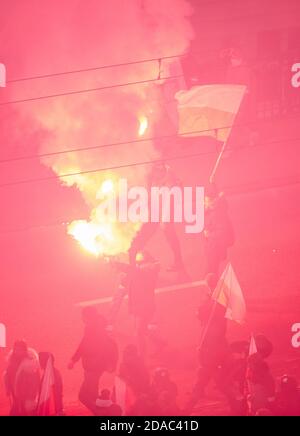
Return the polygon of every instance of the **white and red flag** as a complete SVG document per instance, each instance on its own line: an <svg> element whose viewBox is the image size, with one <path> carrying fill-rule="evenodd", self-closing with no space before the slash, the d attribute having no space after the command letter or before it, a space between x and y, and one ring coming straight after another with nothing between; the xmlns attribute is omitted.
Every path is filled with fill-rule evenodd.
<svg viewBox="0 0 300 436"><path fill-rule="evenodd" d="M6 329L5 325L0 323L0 348L5 348L6 346Z"/></svg>
<svg viewBox="0 0 300 436"><path fill-rule="evenodd" d="M178 131L179 135L190 137L191 136L212 136L220 141L226 142L230 134L232 126L239 109L247 88L245 85L220 84L213 85L193 86L190 90L177 92L175 97L178 102L178 106L179 126Z"/></svg>
<svg viewBox="0 0 300 436"><path fill-rule="evenodd" d="M249 357L257 353L257 347L254 335L252 334L251 336L249 350Z"/></svg>
<svg viewBox="0 0 300 436"><path fill-rule="evenodd" d="M246 306L244 296L237 278L232 266L229 262L225 269L218 282L215 290L213 293L212 298L217 302L222 305L227 309L225 316L228 319L241 323L245 322L246 310Z"/></svg>
<svg viewBox="0 0 300 436"><path fill-rule="evenodd" d="M55 401L54 388L55 382L53 364L51 357L49 357L44 373L41 386L40 394L38 402L37 411L37 416L53 416L56 414L55 405Z"/></svg>

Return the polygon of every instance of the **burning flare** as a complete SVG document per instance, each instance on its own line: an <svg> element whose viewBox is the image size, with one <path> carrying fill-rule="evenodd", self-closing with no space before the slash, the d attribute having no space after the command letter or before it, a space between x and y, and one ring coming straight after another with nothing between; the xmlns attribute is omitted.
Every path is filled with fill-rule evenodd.
<svg viewBox="0 0 300 436"><path fill-rule="evenodd" d="M145 134L148 128L148 121L147 117L143 116L142 115L139 119L139 124L140 122L138 134L141 138Z"/></svg>
<svg viewBox="0 0 300 436"><path fill-rule="evenodd" d="M108 217L98 216L96 207L93 211L95 214L95 218L89 222L85 220L77 220L71 223L68 228L68 233L88 252L98 257L105 254L110 255L119 254L122 250L127 251L130 245L130 241L127 237L119 235L116 237L116 229L119 225L115 222L110 222ZM96 199L99 200L115 195L115 185L114 174L111 178L107 178L102 182L96 195ZM147 130L149 125L148 118L142 115L139 119L139 126L138 135L143 136ZM131 227L136 229L140 226L131 224Z"/></svg>
<svg viewBox="0 0 300 436"><path fill-rule="evenodd" d="M68 234L72 235L80 244L85 250L94 255L98 256L104 253L105 249L105 243L109 243L114 239L111 232L112 228L108 226L103 224L99 225L95 223L91 222L90 223L84 220L78 220L70 224L68 228Z"/></svg>
<svg viewBox="0 0 300 436"><path fill-rule="evenodd" d="M112 177L106 179L101 183L96 195L99 205L92 210L90 221L84 220L74 220L68 227L68 234L72 236L81 246L86 251L94 256L111 255L111 256L127 252L130 246L131 241L136 232L139 228L141 224L125 223L121 224L107 214L103 214L103 210L100 207L102 201L118 194L116 191L116 179Z"/></svg>

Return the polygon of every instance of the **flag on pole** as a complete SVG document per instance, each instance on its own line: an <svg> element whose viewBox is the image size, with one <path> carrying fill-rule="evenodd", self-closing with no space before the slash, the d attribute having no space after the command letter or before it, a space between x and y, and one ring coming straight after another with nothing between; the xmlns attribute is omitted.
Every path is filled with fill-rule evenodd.
<svg viewBox="0 0 300 436"><path fill-rule="evenodd" d="M175 96L178 102L179 126L179 135L186 136L212 136L218 140L226 142L230 134L232 126L241 104L243 98L247 88L243 85L219 84L215 85L210 85L196 86L187 91L178 91Z"/></svg>
<svg viewBox="0 0 300 436"><path fill-rule="evenodd" d="M249 357L257 353L257 347L255 339L253 334L252 333L251 337L249 349Z"/></svg>
<svg viewBox="0 0 300 436"><path fill-rule="evenodd" d="M52 416L56 414L55 407L54 384L55 384L54 371L53 367L52 358L49 356L42 381L39 399L38 402L37 412L38 416Z"/></svg>
<svg viewBox="0 0 300 436"><path fill-rule="evenodd" d="M258 352L257 347L254 335L252 334L251 336L249 348L249 353L247 361L246 373L245 376L244 395L247 401L247 414L251 416L252 406L251 401L252 381L251 383L252 375L252 370L250 362L250 358Z"/></svg>
<svg viewBox="0 0 300 436"><path fill-rule="evenodd" d="M235 321L239 323L243 323L245 319L246 311L246 306L243 294L239 283L235 273L231 264L229 262L225 269L218 282L215 290L212 296L212 298L227 309L225 316L228 319Z"/></svg>
<svg viewBox="0 0 300 436"><path fill-rule="evenodd" d="M0 63L0 87L6 87L6 68L4 64Z"/></svg>
<svg viewBox="0 0 300 436"><path fill-rule="evenodd" d="M6 328L4 324L0 323L0 348L6 348Z"/></svg>

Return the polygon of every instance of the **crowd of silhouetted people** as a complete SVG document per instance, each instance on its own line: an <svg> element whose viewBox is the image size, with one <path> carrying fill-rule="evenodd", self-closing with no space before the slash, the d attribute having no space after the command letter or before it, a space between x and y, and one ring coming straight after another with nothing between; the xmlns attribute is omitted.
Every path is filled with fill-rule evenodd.
<svg viewBox="0 0 300 436"><path fill-rule="evenodd" d="M99 416L118 416L122 415L141 416L176 416L197 414L197 403L205 398L207 388L210 383L221 393L228 404L228 415L253 416L300 415L300 396L296 379L287 375L282 376L279 383L275 381L267 361L273 350L273 344L263 335L256 335L255 340L256 352L249 355L249 341L239 341L228 344L219 342L222 328L215 324L199 354L200 364L193 388L184 386L186 393L190 388L190 393L184 402L178 403L178 387L167 368L160 367L150 371L143 356L134 344L127 345L119 355L118 346L104 319L93 306L83 310L84 331L82 339L69 364L71 370L77 361L81 361L84 375L79 394L79 401L93 414ZM7 394L11 400L10 416L26 415L65 415L63 400L63 387L62 376L55 366L54 357L50 352L37 352L20 339L15 344L8 356L7 368L4 377ZM115 385L110 389L100 389L103 372L115 372ZM46 383L51 383L52 409L48 403L46 410L41 403L42 390ZM48 376L46 367L51 366L52 380L44 380Z"/></svg>
<svg viewBox="0 0 300 436"><path fill-rule="evenodd" d="M157 357L167 345L151 324L155 310L155 291L158 279L159 263L145 252L138 259L137 255L157 229L157 225L150 224L143 226L132 243L129 254L129 264L115 263L121 276L120 284L113 296L108 323L93 306L83 309L84 334L68 366L71 370L80 360L83 368L83 379L79 392L79 400L92 414L109 416L118 415L155 415L172 416L197 414L197 403L206 396L208 386L213 384L228 403L228 414L245 416L300 415L300 399L297 381L293 376L284 375L277 384L267 361L273 350L273 344L263 335L257 335L249 341L228 342L227 333L226 304L221 304L212 297L219 278L220 264L227 259L227 252L234 242L234 231L228 215L227 201L212 182L206 190L205 210L204 248L206 263L205 280L199 295L198 319L200 323L201 339L199 346L199 367L192 386L180 386L181 390L190 391L187 398L178 402L178 389L167 368L158 368L150 371L147 365L147 343L151 340L155 344ZM54 363L54 356L50 353L37 353L23 341L17 341L8 357L8 363L5 378L6 391L11 401L11 415L64 415L62 378ZM129 343L121 354L113 333L113 328L121 303L127 294L129 314L135 318L135 345ZM169 226L166 234L174 255L174 264L171 269L185 276L185 270L178 241L173 227ZM106 372L116 373L115 382L111 390L103 389L98 393L102 375ZM153 177L161 181L170 178L169 168L164 165L153 168ZM50 398L53 404L50 408Z"/></svg>

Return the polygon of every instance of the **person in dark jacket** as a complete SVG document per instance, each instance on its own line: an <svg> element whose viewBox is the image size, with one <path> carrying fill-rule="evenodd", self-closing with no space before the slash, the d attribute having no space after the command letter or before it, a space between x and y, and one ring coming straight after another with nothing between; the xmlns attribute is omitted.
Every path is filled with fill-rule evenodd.
<svg viewBox="0 0 300 436"><path fill-rule="evenodd" d="M128 298L128 306L129 314L135 318L136 324L136 333L138 346L138 350L141 356L144 356L147 346L147 339L150 339L154 347L160 352L162 348L166 345L164 340L160 336L158 330L153 322L156 307L155 304L155 291L158 279L160 267L159 263L146 251L137 253L134 264L129 263L115 262L113 264L122 274L122 280L117 291L113 297L110 313L110 320L113 323L120 308L122 301L127 294Z"/></svg>
<svg viewBox="0 0 300 436"><path fill-rule="evenodd" d="M249 415L256 415L257 411L261 409L266 409L271 410L274 408L275 394L275 381L271 373L268 365L259 352L248 357L248 363L247 376L246 376L248 391L248 403Z"/></svg>
<svg viewBox="0 0 300 436"><path fill-rule="evenodd" d="M250 355L247 360L247 366L245 390L247 396L248 408L248 415L255 415L259 410L264 409L273 410L275 398L275 381L266 360L273 352L273 345L268 338L261 334L254 336L257 352Z"/></svg>
<svg viewBox="0 0 300 436"><path fill-rule="evenodd" d="M300 392L297 381L293 376L284 375L281 379L279 392L276 394L274 410L275 414L281 416L300 416Z"/></svg>
<svg viewBox="0 0 300 436"><path fill-rule="evenodd" d="M154 372L153 378L150 391L153 398L157 401L162 393L168 393L175 401L178 394L178 390L177 386L170 376L169 371L165 368L157 368Z"/></svg>
<svg viewBox="0 0 300 436"><path fill-rule="evenodd" d="M170 222L150 222L144 223L133 240L129 251L130 263L134 265L135 263L137 253L143 250L148 242L160 227L162 228L168 244L172 250L174 261L172 266L168 268L169 271L185 273L185 269L183 261L180 243L176 232L174 223L171 219ZM152 187L168 187L179 186L182 184L169 166L162 162L159 162L154 164L150 173L148 181L148 189L150 193ZM174 214L173 210L170 217Z"/></svg>
<svg viewBox="0 0 300 436"><path fill-rule="evenodd" d="M119 375L132 390L136 397L142 394L145 394L149 392L150 384L150 377L149 372L146 366L142 357L138 352L137 346L130 344L124 349L123 356L120 366L119 371Z"/></svg>
<svg viewBox="0 0 300 436"><path fill-rule="evenodd" d="M198 401L205 393L205 389L212 379L217 380L219 371L227 356L228 348L226 337L227 323L225 316L226 308L212 298L212 294L216 284L216 277L210 273L207 277L201 293L201 303L198 309L198 318L201 325L201 329L199 349L199 361L200 365L198 371L197 379L187 406L187 413L196 405Z"/></svg>
<svg viewBox="0 0 300 436"><path fill-rule="evenodd" d="M79 395L79 399L93 414L97 413L95 406L98 396L99 382L102 375L105 371L111 372L115 370L118 358L118 350L115 341L110 337L106 331L106 324L104 318L100 315L94 307L88 307L83 309L82 315L85 326L84 334L82 340L79 345L69 364L69 369L72 369L77 361L81 359L84 372L84 380L80 389Z"/></svg>
<svg viewBox="0 0 300 436"><path fill-rule="evenodd" d="M216 185L212 183L208 185L205 191L205 218L204 241L204 248L206 263L205 275L210 274L215 274L218 278L221 263L226 260L228 248L234 244L234 233L232 224L228 215L228 209L227 202L223 194L218 192Z"/></svg>
<svg viewBox="0 0 300 436"><path fill-rule="evenodd" d="M141 258L137 260L135 266L131 266L128 273L128 303L129 313L135 317L136 321L138 346L140 354L143 355L146 351L146 340L147 336L150 336L149 325L153 319L156 307L155 306L155 290L157 283L160 266L158 262L154 260L150 254L145 252L140 254ZM157 337L150 337L155 343L159 340Z"/></svg>
<svg viewBox="0 0 300 436"><path fill-rule="evenodd" d="M217 385L220 390L227 398L230 408L231 414L234 416L243 416L247 414L247 402L245 396L245 386L247 366L247 362L249 351L249 341L235 341L229 345L228 353L219 373Z"/></svg>

